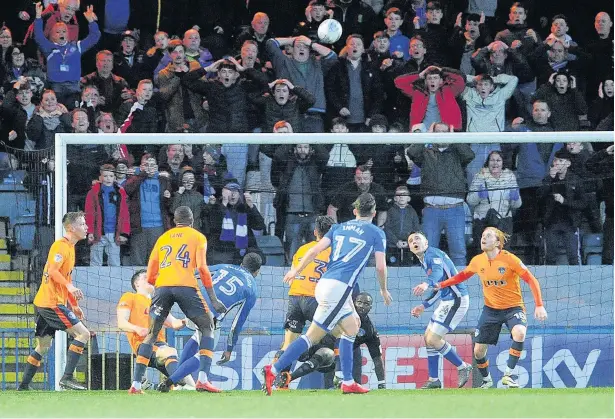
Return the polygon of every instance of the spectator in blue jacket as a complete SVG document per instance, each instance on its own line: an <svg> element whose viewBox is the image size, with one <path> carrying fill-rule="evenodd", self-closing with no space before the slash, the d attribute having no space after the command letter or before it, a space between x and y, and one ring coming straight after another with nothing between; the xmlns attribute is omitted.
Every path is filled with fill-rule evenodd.
<svg viewBox="0 0 615 419"><path fill-rule="evenodd" d="M68 31L65 23L59 22L54 25L51 31L51 41L44 36L42 14L43 8L40 2L36 4L36 19L34 25L35 40L41 51L47 59L47 78L60 103L67 105L73 103L79 99L82 55L96 44L100 38L100 32L96 22L97 18L93 10L93 6L89 6L84 14L89 23L89 34L83 41L68 41Z"/></svg>

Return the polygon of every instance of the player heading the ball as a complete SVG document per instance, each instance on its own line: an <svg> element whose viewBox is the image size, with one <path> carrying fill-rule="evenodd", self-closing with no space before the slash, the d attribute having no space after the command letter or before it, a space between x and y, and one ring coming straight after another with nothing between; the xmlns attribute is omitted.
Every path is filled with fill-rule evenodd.
<svg viewBox="0 0 615 419"><path fill-rule="evenodd" d="M344 380L341 387L343 393L365 393L370 391L354 381L352 374L354 341L359 330L358 315L352 302L352 289L373 252L376 260L376 271L380 287L380 291L386 306L393 301L387 287L387 271L385 255L386 243L385 233L371 222L376 214L376 200L370 193L362 193L354 203L354 214L357 219L332 226L328 233L311 249L307 252L299 265L292 268L284 277L284 282L289 283L319 254L328 247L332 247L331 258L326 272L319 281L315 290L315 297L318 303L313 320L307 332L291 344L274 365L268 365L263 368L264 381L263 390L270 396L276 375L329 333L341 338L339 346L341 367Z"/></svg>

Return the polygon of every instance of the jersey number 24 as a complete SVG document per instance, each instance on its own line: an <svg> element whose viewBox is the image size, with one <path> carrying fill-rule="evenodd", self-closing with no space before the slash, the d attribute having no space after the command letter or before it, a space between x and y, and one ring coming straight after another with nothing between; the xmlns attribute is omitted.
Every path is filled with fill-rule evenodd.
<svg viewBox="0 0 615 419"><path fill-rule="evenodd" d="M186 251L187 245L183 244L175 256L175 260L182 262L183 268L189 268L190 259L190 252ZM160 251L166 252L160 264L160 269L165 268L171 266L171 261L169 261L169 257L173 252L173 248L168 245L160 247Z"/></svg>

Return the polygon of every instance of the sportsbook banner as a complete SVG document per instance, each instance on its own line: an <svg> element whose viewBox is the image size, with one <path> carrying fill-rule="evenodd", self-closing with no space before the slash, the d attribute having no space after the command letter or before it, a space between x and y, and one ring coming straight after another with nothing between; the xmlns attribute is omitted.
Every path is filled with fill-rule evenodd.
<svg viewBox="0 0 615 419"><path fill-rule="evenodd" d="M551 387L559 388L566 387L613 387L613 335L581 335L549 335L528 337L516 372L519 376L520 387L542 388ZM260 370L272 360L282 341L282 336L253 336L240 339L229 363L224 366L212 365L212 381L223 390L240 389L245 390L260 389L262 383ZM427 379L427 355L422 336L390 335L381 337L387 389L414 389L420 387ZM495 347L490 347L488 355L491 373L496 386L501 387L501 379L505 370L511 338L502 335L501 342ZM471 362L472 358L471 336L467 335L454 335L447 338L456 348L462 359ZM377 381L367 349L363 347L363 383L373 389L377 388ZM323 376L319 373L314 373L291 384L291 388L323 388ZM456 369L446 362L440 365L440 376L444 381L445 387L456 387L457 378ZM218 360L222 352L215 354L214 360Z"/></svg>

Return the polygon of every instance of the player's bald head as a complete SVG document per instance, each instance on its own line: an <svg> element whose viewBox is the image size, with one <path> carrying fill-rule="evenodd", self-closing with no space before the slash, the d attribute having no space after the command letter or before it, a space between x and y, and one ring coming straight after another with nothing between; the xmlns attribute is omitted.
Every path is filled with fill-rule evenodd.
<svg viewBox="0 0 615 419"><path fill-rule="evenodd" d="M246 254L243 258L241 266L246 269L255 276L257 275L261 267L263 262L261 256L257 253L251 252Z"/></svg>
<svg viewBox="0 0 615 419"><path fill-rule="evenodd" d="M194 219L192 211L189 207L185 206L180 206L175 210L174 215L174 221L177 226L192 226Z"/></svg>

